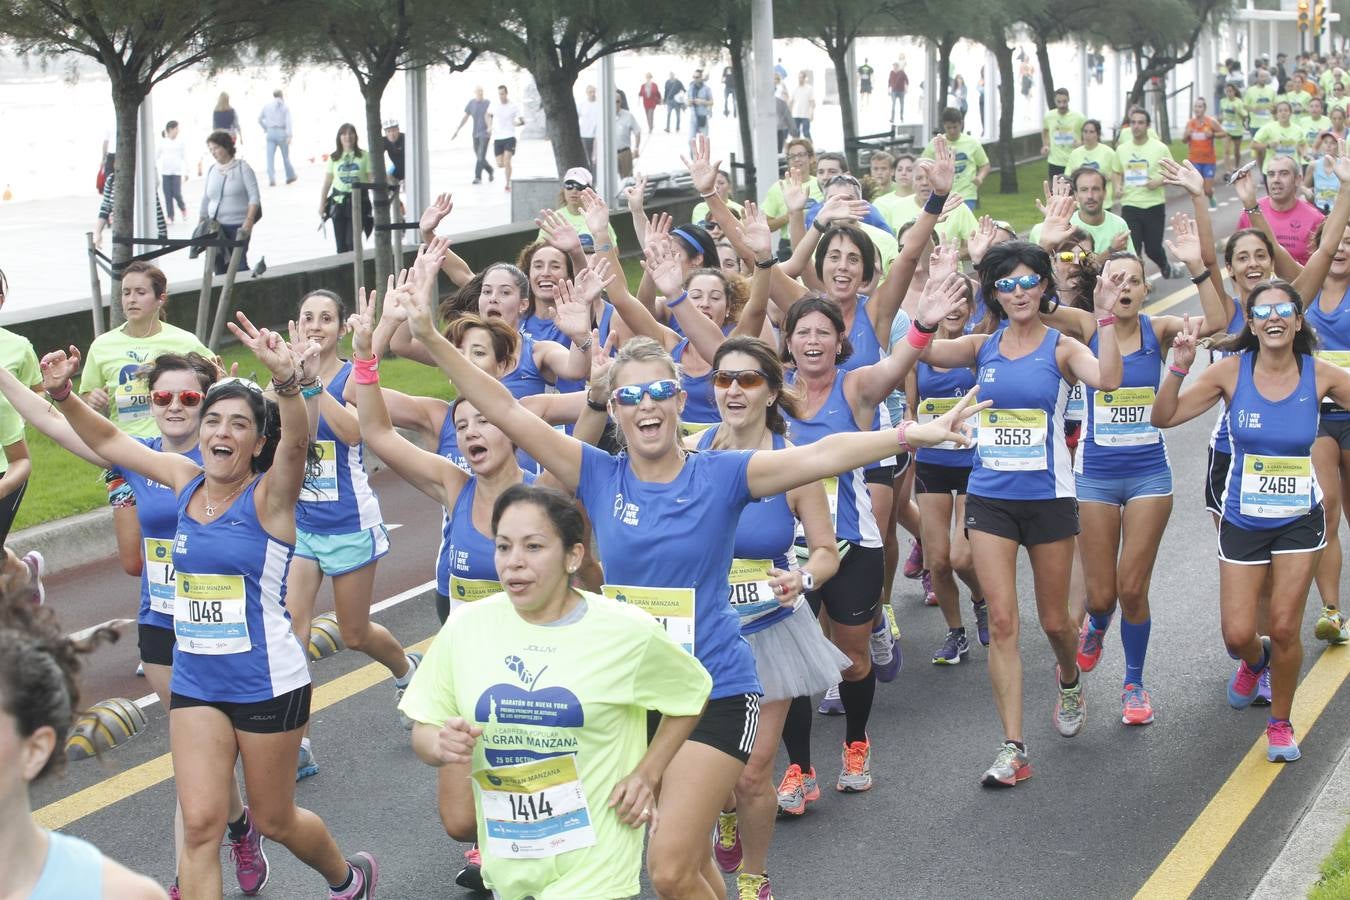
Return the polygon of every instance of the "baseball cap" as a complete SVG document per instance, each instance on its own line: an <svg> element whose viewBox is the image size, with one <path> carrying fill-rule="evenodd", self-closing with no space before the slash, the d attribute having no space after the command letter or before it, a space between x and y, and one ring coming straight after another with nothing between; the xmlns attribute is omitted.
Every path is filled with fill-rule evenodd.
<svg viewBox="0 0 1350 900"><path fill-rule="evenodd" d="M590 171L583 167L573 167L565 172L562 180L565 182L570 181L574 181L584 186L589 187L593 185L593 180Z"/></svg>
<svg viewBox="0 0 1350 900"><path fill-rule="evenodd" d="M385 119L382 126L383 130L387 130L399 127L399 121L395 118Z"/></svg>

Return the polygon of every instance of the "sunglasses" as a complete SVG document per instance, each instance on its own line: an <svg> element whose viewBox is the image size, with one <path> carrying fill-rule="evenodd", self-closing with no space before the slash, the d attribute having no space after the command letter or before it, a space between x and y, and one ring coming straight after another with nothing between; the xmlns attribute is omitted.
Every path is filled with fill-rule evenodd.
<svg viewBox="0 0 1350 900"><path fill-rule="evenodd" d="M563 182L563 186L565 189L576 190L582 190L587 186L574 180L568 180Z"/></svg>
<svg viewBox="0 0 1350 900"><path fill-rule="evenodd" d="M253 380L239 376L228 376L217 381L211 385L207 392L208 395L227 385L236 384L260 395L264 393L263 388Z"/></svg>
<svg viewBox="0 0 1350 900"><path fill-rule="evenodd" d="M1081 264L1088 259L1089 255L1086 251L1060 251L1055 254L1054 258L1061 262Z"/></svg>
<svg viewBox="0 0 1350 900"><path fill-rule="evenodd" d="M1251 313L1253 318L1259 320L1268 320L1272 313L1282 318L1293 318L1296 312L1295 305L1291 302L1286 301L1276 304L1260 304L1252 306Z"/></svg>
<svg viewBox="0 0 1350 900"><path fill-rule="evenodd" d="M650 395L653 401L660 402L676 396L680 390L680 384L674 380L664 379L645 384L636 384L623 386L614 390L611 395L612 399L620 405L627 406L635 406L641 403L644 394Z"/></svg>
<svg viewBox="0 0 1350 900"><path fill-rule="evenodd" d="M993 283L996 290L1003 293L1012 293L1018 286L1027 291L1040 284L1043 276L1033 273L1014 278L1010 277L998 279Z"/></svg>
<svg viewBox="0 0 1350 900"><path fill-rule="evenodd" d="M176 396L183 407L194 408L200 405L205 395L201 391L193 390L169 391L165 390L155 390L150 393L150 399L155 406L162 407L167 407L171 405Z"/></svg>
<svg viewBox="0 0 1350 900"><path fill-rule="evenodd" d="M766 374L758 370L719 370L714 371L712 379L715 388L724 390L728 389L735 383L746 389L753 389L763 386L766 382L767 378Z"/></svg>

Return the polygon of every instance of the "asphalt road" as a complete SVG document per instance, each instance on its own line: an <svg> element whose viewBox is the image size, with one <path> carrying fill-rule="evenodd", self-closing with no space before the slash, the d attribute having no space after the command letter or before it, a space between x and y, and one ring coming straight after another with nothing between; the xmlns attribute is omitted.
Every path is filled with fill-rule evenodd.
<svg viewBox="0 0 1350 900"><path fill-rule="evenodd" d="M1051 726L1053 659L1035 620L1028 568L1020 569L1027 735L1036 776L1009 792L981 789L977 782L1001 739L985 671L986 652L976 644L965 665L937 668L927 662L945 632L940 613L924 607L916 582L901 581L893 599L904 634L905 667L895 683L879 686L871 727L875 788L865 795L826 792L803 818L779 824L769 871L779 899L845 897L1130 897L1147 884L1151 896L1244 897L1253 889L1350 741L1350 701L1336 690L1349 667L1350 649L1323 650L1311 633L1319 599L1310 598L1305 626L1305 680L1332 694L1323 710L1295 711L1303 760L1279 770L1265 793L1274 767L1244 759L1257 743L1264 749L1264 710L1230 710L1223 690L1234 666L1222 647L1218 614L1218 573L1212 528L1201 490L1210 415L1167 434L1175 472L1176 504L1153 580L1154 625L1146 675L1158 721L1148 728L1127 728L1118 721L1122 653L1114 628L1099 668L1085 677L1089 722L1078 738L1062 739ZM434 773L415 758L394 713L390 681L359 655L349 650L313 666L316 689L312 733L321 773L298 786L298 802L322 815L344 848L374 850L381 861L380 897L460 897L452 882L464 847L445 837L435 811ZM147 731L99 760L78 763L34 792L39 817L95 842L114 858L165 883L172 881L172 785L164 710L151 703ZM398 524L391 554L380 564L376 598L403 596L431 578L440 514L434 504L386 472L374 477L387 521ZM48 595L73 630L134 612L134 584L108 559L49 581ZM148 694L144 680L135 679L133 637L96 654L85 677L87 699ZM423 591L375 614L407 646L428 638L437 626L430 592ZM321 880L278 847L271 846L270 897L319 896ZM843 720L817 718L812 751L823 785L837 774ZM1196 299L1175 295L1185 282L1156 283L1153 301L1176 311L1198 311ZM1233 202L1219 211L1219 234L1226 234L1238 210Z"/></svg>

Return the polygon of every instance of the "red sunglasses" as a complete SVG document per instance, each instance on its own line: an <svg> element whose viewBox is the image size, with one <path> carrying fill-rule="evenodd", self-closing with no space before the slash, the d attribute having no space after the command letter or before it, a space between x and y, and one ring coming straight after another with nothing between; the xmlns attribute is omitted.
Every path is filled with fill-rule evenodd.
<svg viewBox="0 0 1350 900"><path fill-rule="evenodd" d="M150 399L155 406L162 407L170 407L176 395L183 407L192 408L199 406L204 398L204 393L197 390L183 390L179 391L155 390L150 393Z"/></svg>

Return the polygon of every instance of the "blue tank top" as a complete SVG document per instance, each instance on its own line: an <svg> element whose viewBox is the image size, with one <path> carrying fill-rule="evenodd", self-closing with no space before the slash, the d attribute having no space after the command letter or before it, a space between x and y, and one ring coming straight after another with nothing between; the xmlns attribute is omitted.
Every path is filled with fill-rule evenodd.
<svg viewBox="0 0 1350 900"><path fill-rule="evenodd" d="M46 832L48 843L47 855L35 888L29 896L30 900L103 900L103 856L95 846L79 838L56 832Z"/></svg>
<svg viewBox="0 0 1350 900"><path fill-rule="evenodd" d="M173 559L176 574L175 635L171 692L204 701L246 703L269 700L310 683L305 652L292 631L290 615L285 606L286 579L294 547L267 534L257 516L254 495L261 478L257 478L210 524L200 523L187 514L188 502L196 490L204 488L204 475L197 476L178 496L178 523Z"/></svg>
<svg viewBox="0 0 1350 900"><path fill-rule="evenodd" d="M446 410L439 434L436 453L451 461L466 472L472 474L472 469L458 447L457 434L452 415L453 405Z"/></svg>
<svg viewBox="0 0 1350 900"><path fill-rule="evenodd" d="M320 456L319 475L307 478L296 507L296 528L312 534L337 535L363 531L381 524L382 519L378 501L370 485L363 459L363 443L348 445L341 440L321 414L317 429L316 442ZM344 404L343 391L352 371L352 363L348 360L324 389L340 404Z"/></svg>
<svg viewBox="0 0 1350 900"><path fill-rule="evenodd" d="M687 394L685 406L681 416L683 422L695 426L721 423L721 417L716 403L712 385L712 370L701 376L691 376L684 373L682 368L682 385ZM672 359L679 365L690 343L686 337L671 352Z"/></svg>
<svg viewBox="0 0 1350 900"><path fill-rule="evenodd" d="M471 514L477 486L477 477L472 475L460 492L453 508L444 518L436 571L437 591L453 600L466 601L475 600L500 590L494 559L495 547L492 538L474 527ZM523 484L534 484L536 476L530 472L524 472ZM494 586L491 591L483 592L489 583Z"/></svg>
<svg viewBox="0 0 1350 900"><path fill-rule="evenodd" d="M1329 214L1331 208L1334 203L1340 187L1340 180L1333 171L1326 172L1322 157L1318 157L1309 164L1313 177L1313 204L1324 214Z"/></svg>
<svg viewBox="0 0 1350 900"><path fill-rule="evenodd" d="M1243 352L1231 405L1226 415L1233 450L1222 504L1223 520L1245 530L1261 531L1279 528L1301 518L1320 504L1321 494L1311 462L1311 449L1317 435L1319 420L1315 365L1312 356L1300 356L1300 379L1294 391L1278 401L1269 401L1257 390L1253 377L1255 353Z"/></svg>
<svg viewBox="0 0 1350 900"><path fill-rule="evenodd" d="M1226 454L1232 453L1228 430L1228 425L1224 400L1219 401L1219 415L1211 436L1210 445L1216 452ZM1225 332L1230 335L1239 333L1244 326L1245 321L1242 307L1236 298L1230 298L1233 305L1233 312ZM1233 354L1227 351L1217 352L1217 359Z"/></svg>
<svg viewBox="0 0 1350 900"><path fill-rule="evenodd" d="M870 297L859 294L857 300L853 324L848 335L852 350L851 356L840 365L844 370L848 371L879 362L884 354L867 312L866 305Z"/></svg>
<svg viewBox="0 0 1350 900"><path fill-rule="evenodd" d="M1315 329L1319 345L1316 356L1341 367L1350 369L1350 290L1347 290L1334 310L1328 313L1320 308L1321 291L1312 299L1304 313L1306 320ZM1329 400L1323 400L1322 416L1330 420L1350 420L1350 411L1339 407Z"/></svg>
<svg viewBox="0 0 1350 900"><path fill-rule="evenodd" d="M975 375L973 369L965 368L944 370L935 368L924 362L918 362L916 372L917 389L919 395L916 399L916 411L919 422L931 421L949 411L975 384ZM936 447L919 449L915 455L918 462L957 468L972 468L976 448L959 448L943 444Z"/></svg>
<svg viewBox="0 0 1350 900"><path fill-rule="evenodd" d="M737 564L743 561L769 561L773 567L786 571L789 567L787 556L793 545L796 527L794 518L785 493L755 500L744 506L737 524L733 553L735 559L730 577L731 585L730 603L740 617L741 634L750 634L764 629L791 616L794 608L782 606L774 597L766 582L741 572L748 567ZM710 428L699 436L698 447L701 451L710 449L717 433L717 428ZM772 446L775 450L784 448L786 443L781 435L773 434Z"/></svg>
<svg viewBox="0 0 1350 900"><path fill-rule="evenodd" d="M516 399L544 393L548 385L534 361L535 338L527 333L523 333L517 366L501 378L501 382L507 387Z"/></svg>
<svg viewBox="0 0 1350 900"><path fill-rule="evenodd" d="M132 490L136 500L136 510L141 532L142 571L138 623L168 629L173 629L174 594L173 544L178 522L177 500L170 488L133 471L114 466L113 470L119 473ZM155 451L162 451L162 437L134 439ZM200 465L202 458L199 446L183 455Z"/></svg>
<svg viewBox="0 0 1350 900"><path fill-rule="evenodd" d="M882 537L873 513L863 467L825 481L827 493L830 498L836 536L864 547L882 547ZM831 434L860 431L844 392L845 368L836 365L834 381L828 398L814 416L805 420L785 416L788 424L788 439L796 446L809 445ZM788 383L796 383L795 370L788 373Z"/></svg>
<svg viewBox="0 0 1350 900"><path fill-rule="evenodd" d="M1075 497L1075 488L1064 429L1069 388L1057 364L1056 351L1061 333L1049 328L1039 347L1015 360L1001 355L1001 341L1007 334L1006 326L987 338L977 354L979 400L992 400L994 405L978 414L978 446L968 486L969 494L990 498L1016 500L1036 500Z"/></svg>
<svg viewBox="0 0 1350 900"><path fill-rule="evenodd" d="M1152 407L1160 383L1165 356L1160 347L1149 316L1140 314L1138 318L1141 337L1140 349L1123 357L1123 373L1121 387L1115 391L1101 392L1086 387L1085 395L1087 416L1084 431L1075 460L1075 471L1093 477L1127 477L1153 474L1171 469L1162 433L1150 423ZM1089 346L1095 355L1099 352L1098 336L1094 333Z"/></svg>

